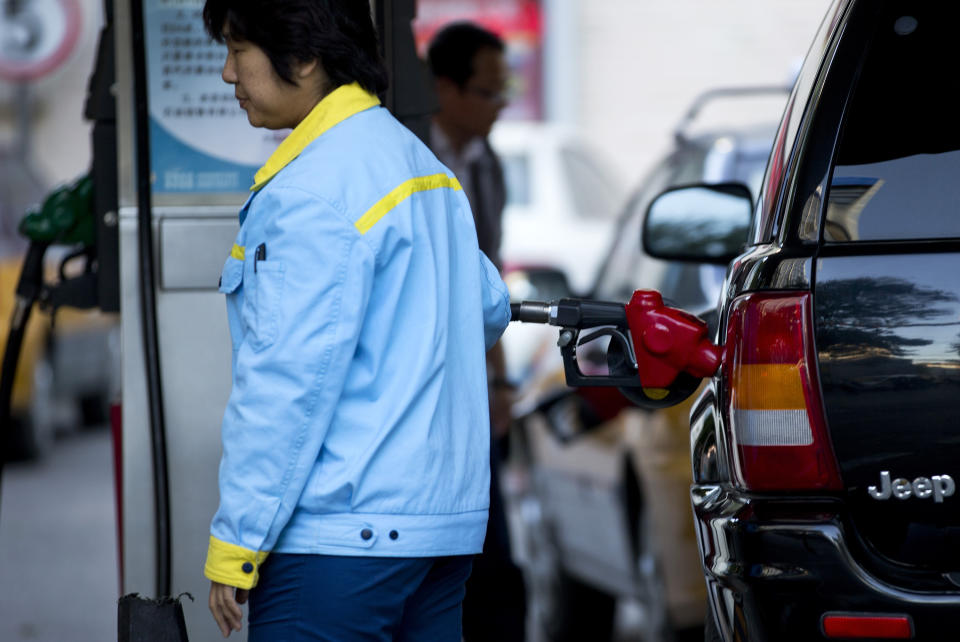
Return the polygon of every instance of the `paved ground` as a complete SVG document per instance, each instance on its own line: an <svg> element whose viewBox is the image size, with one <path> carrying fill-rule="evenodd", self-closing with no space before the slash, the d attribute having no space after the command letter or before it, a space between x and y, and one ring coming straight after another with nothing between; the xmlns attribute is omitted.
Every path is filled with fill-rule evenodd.
<svg viewBox="0 0 960 642"><path fill-rule="evenodd" d="M0 511L0 640L7 642L106 642L116 639L116 604L119 588L116 548L112 458L109 431L100 429L69 434L58 440L51 454L39 464L8 464L4 470Z"/></svg>
<svg viewBox="0 0 960 642"><path fill-rule="evenodd" d="M10 464L4 470L0 508L0 642L108 642L116 639L116 602L119 592L113 495L113 467L109 432L105 429L72 433L60 438L47 459L36 464ZM635 626L639 615L634 605L624 604L620 610L618 640L636 640ZM535 632L529 642L539 642Z"/></svg>

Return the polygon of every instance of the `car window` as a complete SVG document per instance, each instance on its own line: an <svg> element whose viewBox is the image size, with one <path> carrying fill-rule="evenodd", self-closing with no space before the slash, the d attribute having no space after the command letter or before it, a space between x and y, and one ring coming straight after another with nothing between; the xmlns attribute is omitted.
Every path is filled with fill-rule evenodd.
<svg viewBox="0 0 960 642"><path fill-rule="evenodd" d="M532 190L531 185L530 162L528 156L521 154L501 154L500 159L503 170L506 190L506 205L526 206L530 204Z"/></svg>
<svg viewBox="0 0 960 642"><path fill-rule="evenodd" d="M769 148L765 147L737 154L733 171L733 181L742 183L750 189L751 194L755 201L760 190L769 153Z"/></svg>
<svg viewBox="0 0 960 642"><path fill-rule="evenodd" d="M960 11L937 2L899 1L886 1L849 104L831 178L824 237L827 242L851 242L960 237L960 216L955 215L960 196L960 133L956 124L955 96L960 89L960 78L956 73L955 30ZM946 20L945 11L954 17Z"/></svg>
<svg viewBox="0 0 960 642"><path fill-rule="evenodd" d="M741 139L739 144L726 151L722 164L711 164L711 157L716 156L714 152L708 155L703 163L691 161L681 168L675 180L680 184L704 180L717 183L734 182L746 185L755 199L760 189L770 148L770 139L763 140ZM678 262L669 262L664 269L658 288L664 296L669 305L677 306L697 314L716 305L726 271L725 266ZM704 176L695 176L697 171L702 171Z"/></svg>
<svg viewBox="0 0 960 642"><path fill-rule="evenodd" d="M769 152L770 139L740 139L739 145L725 151L723 163L717 163L716 146L708 143L689 147L675 153L657 165L631 199L617 226L614 245L596 283L592 296L606 300L628 300L636 288L656 288L675 305L691 309L716 303L725 271L724 267L691 263L669 262L656 259L645 254L641 245L641 233L644 215L653 198L669 187L696 183L708 180L715 182L739 182L748 186L754 195L758 194Z"/></svg>
<svg viewBox="0 0 960 642"><path fill-rule="evenodd" d="M644 215L654 197L671 185L683 182L695 182L702 171L702 155L687 156L687 161L683 162L674 157L656 166L630 200L617 226L614 245L599 275L593 296L606 300L628 300L635 289L643 287L656 287L666 263L645 255L641 245L641 232Z"/></svg>
<svg viewBox="0 0 960 642"><path fill-rule="evenodd" d="M767 159L769 155L772 134L761 143L760 139L747 139L737 142L731 137L722 137L712 146L703 163L701 176L688 179L692 181L712 183L737 182L746 185L755 200L761 186ZM688 168L688 172L695 171L700 168L693 166Z"/></svg>
<svg viewBox="0 0 960 642"><path fill-rule="evenodd" d="M776 205L782 183L787 171L794 145L799 135L806 109L804 101L808 99L819 74L821 57L830 45L834 34L844 17L843 11L849 4L837 1L828 12L821 25L801 68L793 91L787 103L781 123L774 140L759 196L759 201L753 226L752 241L756 245L769 241L776 233L774 216L777 212Z"/></svg>
<svg viewBox="0 0 960 642"><path fill-rule="evenodd" d="M561 161L567 178L577 214L584 217L604 217L613 215L619 204L620 193L606 177L596 163L581 151L570 147L566 147L561 150Z"/></svg>

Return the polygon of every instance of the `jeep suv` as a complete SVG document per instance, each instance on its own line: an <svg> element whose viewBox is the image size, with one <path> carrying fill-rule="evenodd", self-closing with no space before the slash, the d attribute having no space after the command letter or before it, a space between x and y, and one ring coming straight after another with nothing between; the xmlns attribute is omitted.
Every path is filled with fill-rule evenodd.
<svg viewBox="0 0 960 642"><path fill-rule="evenodd" d="M960 88L956 34L960 4L927 0L836 0L828 11L786 107L755 208L737 190L700 185L666 191L650 205L645 223L644 245L655 256L729 265L718 309L717 343L725 344L725 361L691 409L692 503L709 602L708 639L776 641L838 639L956 640L960 609L960 513L955 482L960 479L960 133L954 102Z"/></svg>

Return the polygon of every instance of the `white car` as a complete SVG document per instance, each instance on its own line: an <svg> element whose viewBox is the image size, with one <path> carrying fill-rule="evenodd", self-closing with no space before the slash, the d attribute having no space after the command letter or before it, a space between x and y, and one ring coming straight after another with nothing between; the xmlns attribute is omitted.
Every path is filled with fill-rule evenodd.
<svg viewBox="0 0 960 642"><path fill-rule="evenodd" d="M547 266L559 269L565 273L574 292L585 292L592 286L597 271L609 247L616 214L622 206L626 190L621 177L613 171L602 157L571 129L546 123L505 121L496 124L489 140L502 161L507 187L507 203L504 213L501 255L506 269L519 266Z"/></svg>

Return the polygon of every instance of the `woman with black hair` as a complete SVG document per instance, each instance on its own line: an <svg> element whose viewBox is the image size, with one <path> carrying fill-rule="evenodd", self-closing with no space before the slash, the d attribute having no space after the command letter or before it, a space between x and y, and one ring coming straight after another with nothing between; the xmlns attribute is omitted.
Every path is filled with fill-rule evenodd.
<svg viewBox="0 0 960 642"><path fill-rule="evenodd" d="M209 606L224 636L239 628L249 591L249 640L460 640L460 606L473 555L482 549L489 501L488 416L484 355L509 321L509 299L496 269L479 250L471 211L456 177L378 103L387 82L366 0L207 0L203 14L208 33L228 46L223 73L253 126L293 130L255 176L251 195L240 211L240 230L221 277L233 345L232 389L223 420L219 507L213 519L205 573L212 582Z"/></svg>

